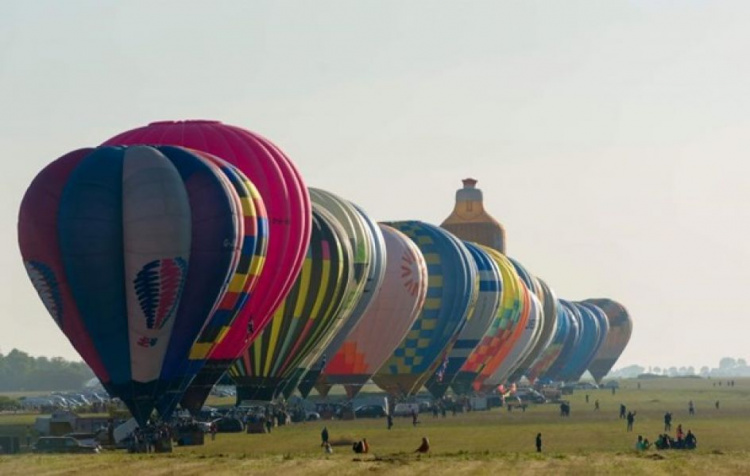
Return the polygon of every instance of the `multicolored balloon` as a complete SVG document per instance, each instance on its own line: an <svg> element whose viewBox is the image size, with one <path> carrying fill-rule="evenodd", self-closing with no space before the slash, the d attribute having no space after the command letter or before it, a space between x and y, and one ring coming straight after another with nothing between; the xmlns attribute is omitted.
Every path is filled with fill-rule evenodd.
<svg viewBox="0 0 750 476"><path fill-rule="evenodd" d="M476 268L472 257L462 242L446 231L438 227L418 221L385 223L402 232L415 242L424 256L428 269L428 289L425 303L411 330L389 359L373 377L373 381L381 388L394 395L409 395L415 393L440 366L447 365L447 355L461 330L465 324L476 298Z"/></svg>
<svg viewBox="0 0 750 476"><path fill-rule="evenodd" d="M391 355L412 327L424 304L428 283L427 266L421 251L407 236L391 227L381 224L378 226L384 241L387 259L385 266L385 273L382 284L374 293L372 301L355 329L347 335L337 352L330 358L319 379L316 387L322 394L326 394L332 384L343 384L350 399L355 397L361 388Z"/></svg>
<svg viewBox="0 0 750 476"><path fill-rule="evenodd" d="M111 395L119 397L142 426L167 388L174 384L175 370L187 358L190 347L226 290L239 259L244 232L234 190L217 166L200 155L178 147L139 147L104 147L76 151L59 158L36 176L23 199L19 219L19 243L26 268L48 311Z"/></svg>
<svg viewBox="0 0 750 476"><path fill-rule="evenodd" d="M254 183L266 203L269 225L266 258L272 265L263 268L253 291L235 321L216 345L211 345L207 356L197 348L191 359L199 366L205 363L183 396L181 404L195 412L201 408L212 387L265 327L272 317L274 312L287 295L300 271L310 238L311 226L311 207L308 191L301 176L292 163L274 144L264 137L240 128L215 121L166 121L158 122L117 135L104 143L110 145L155 144L160 145L178 145L209 153L221 158L238 168Z"/></svg>
<svg viewBox="0 0 750 476"><path fill-rule="evenodd" d="M540 335L535 344L524 359L519 363L507 380L511 382L517 382L526 374L533 363L551 343L557 327L557 300L555 295L551 288L542 280L537 278L541 294L536 295L542 300L542 318Z"/></svg>
<svg viewBox="0 0 750 476"><path fill-rule="evenodd" d="M353 253L347 235L336 219L316 203L313 207L313 230L305 262L292 290L274 315L272 321L241 357L234 362L229 371L230 375L237 385L237 401L254 400L271 401L283 391L285 380L290 377L300 362L330 329L345 302L345 297L353 282Z"/></svg>
<svg viewBox="0 0 750 476"><path fill-rule="evenodd" d="M303 397L307 397L317 381L321 371L327 363L328 358L336 352L346 336L358 325L359 321L370 302L373 292L382 282L384 251L382 247L382 237L374 223L349 202L329 192L320 189L310 188L310 194L314 204L318 204L334 216L342 226L347 235L353 251L353 284L344 296L345 301L330 331L302 361L290 380L290 384L297 387ZM293 387L287 390L288 394L295 389ZM373 234L373 228L378 235Z"/></svg>
<svg viewBox="0 0 750 476"><path fill-rule="evenodd" d="M521 282L510 261L498 251L488 247L480 246L483 251L487 253L495 263L500 273L502 284L500 303L493 320L487 330L462 366L452 383L452 387L457 393L464 394L480 388L483 381L501 364L503 349L507 348L518 338L525 323L522 319L523 296L521 289ZM480 375L486 371L486 375Z"/></svg>
<svg viewBox="0 0 750 476"><path fill-rule="evenodd" d="M496 316L501 303L502 291L502 277L498 266L491 256L478 245L468 242L463 242L470 252L478 271L478 298L468 322L460 333L455 344L447 357L447 365L438 372L434 373L426 383L425 386L435 398L441 398L445 393L472 352L486 333Z"/></svg>

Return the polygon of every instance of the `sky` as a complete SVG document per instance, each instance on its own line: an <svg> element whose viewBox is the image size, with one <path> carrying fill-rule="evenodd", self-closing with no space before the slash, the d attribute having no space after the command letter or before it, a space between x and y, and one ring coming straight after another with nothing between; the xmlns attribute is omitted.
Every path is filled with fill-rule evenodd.
<svg viewBox="0 0 750 476"><path fill-rule="evenodd" d="M215 119L259 132L279 145L299 168L308 185L326 189L359 204L376 220L417 219L438 224L450 213L461 178L475 177L484 193L486 207L507 229L508 252L565 298L611 297L627 306L635 325L630 343L617 365L716 366L722 356L750 358L746 337L750 327L745 300L750 278L750 191L750 133L749 3L740 1L397 1L82 1L0 1L0 148L4 165L0 186L0 353L16 347L33 355L79 358L45 310L26 275L17 245L17 212L26 187L45 165L71 149L96 145L115 134L156 120Z"/></svg>

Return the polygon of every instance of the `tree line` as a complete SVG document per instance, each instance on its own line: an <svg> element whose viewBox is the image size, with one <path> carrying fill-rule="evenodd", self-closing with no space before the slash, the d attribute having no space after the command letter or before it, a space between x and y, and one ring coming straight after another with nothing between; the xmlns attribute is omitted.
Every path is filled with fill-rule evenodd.
<svg viewBox="0 0 750 476"><path fill-rule="evenodd" d="M0 354L0 391L37 391L76 390L81 388L88 381L94 377L93 371L84 363L68 361L60 357L49 358L45 357L35 357L14 348L6 355Z"/></svg>

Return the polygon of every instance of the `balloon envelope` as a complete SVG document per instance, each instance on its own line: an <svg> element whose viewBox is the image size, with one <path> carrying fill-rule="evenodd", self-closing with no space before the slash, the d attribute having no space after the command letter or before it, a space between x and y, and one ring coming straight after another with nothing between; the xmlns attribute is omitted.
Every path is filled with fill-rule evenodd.
<svg viewBox="0 0 750 476"><path fill-rule="evenodd" d="M502 280L498 264L479 246L468 242L464 242L473 259L478 271L478 297L470 318L458 336L455 344L447 357L447 365L433 374L425 385L435 398L441 398L444 394L474 349L486 333L496 316L499 307L502 290Z"/></svg>
<svg viewBox="0 0 750 476"><path fill-rule="evenodd" d="M141 426L145 423L181 361L186 360L189 349L225 290L238 259L242 235L235 194L217 167L192 152L174 147L103 147L70 153L44 169L33 181L24 198L19 217L19 244L29 275L52 316L111 394L122 399Z"/></svg>
<svg viewBox="0 0 750 476"><path fill-rule="evenodd" d="M541 292L538 296L542 301L541 332L534 346L509 377L507 381L514 382L519 381L528 371L532 364L551 343L557 327L557 317L556 313L557 305L557 300L551 288L541 279L537 279Z"/></svg>
<svg viewBox="0 0 750 476"><path fill-rule="evenodd" d="M589 299L583 302L592 304L598 307L606 314L609 325L609 329L604 342L587 369L598 383L607 375L614 365L628 343L632 332L632 321L628 312L622 304L610 299Z"/></svg>
<svg viewBox="0 0 750 476"><path fill-rule="evenodd" d="M391 394L411 394L417 391L443 361L466 321L470 307L475 299L476 268L467 249L457 238L436 226L416 221L385 223L402 232L415 242L424 256L428 269L428 288L424 306L410 331L388 360L373 377L373 382Z"/></svg>
<svg viewBox="0 0 750 476"><path fill-rule="evenodd" d="M313 231L308 249L307 258L292 290L274 315L271 323L234 364L230 367L230 375L237 385L237 401L250 400L260 400L269 401L276 397L283 388L284 382L297 367L299 362L330 329L344 303L347 287L351 284L353 271L352 264L353 254L346 234L337 221L325 210L314 204L313 211Z"/></svg>
<svg viewBox="0 0 750 476"><path fill-rule="evenodd" d="M272 265L263 268L254 290L234 322L218 344L211 347L209 356L195 356L200 365L208 357L208 361L198 374L183 398L182 404L194 411L199 410L213 386L233 362L249 345L270 320L275 310L286 296L300 271L310 238L311 214L309 195L300 175L290 160L270 141L259 135L240 128L215 121L188 121L178 122L167 121L152 123L146 126L125 132L105 141L107 145L150 144L184 146L215 155L236 166L254 183L266 203L269 226L269 237L266 258Z"/></svg>
<svg viewBox="0 0 750 476"><path fill-rule="evenodd" d="M381 286L376 290L371 304L362 317L358 326L347 336L337 352L329 361L323 371L320 381L327 385L344 384L349 398L353 398L359 390L393 353L414 323L424 303L428 285L427 266L420 250L407 236L391 227L380 224L386 250L385 275Z"/></svg>
<svg viewBox="0 0 750 476"><path fill-rule="evenodd" d="M312 200L330 212L342 225L348 236L354 254L353 259L354 272L353 279L353 287L346 297L347 301L337 316L335 327L303 361L296 371L297 377L300 381L297 386L302 396L306 398L318 379L321 371L330 357L334 355L348 334L357 326L362 315L369 305L373 292L382 282L384 254L382 236L374 223L349 202L327 191L311 188L310 191Z"/></svg>
<svg viewBox="0 0 750 476"><path fill-rule="evenodd" d="M501 364L484 383L484 387L494 387L507 381L512 372L525 357L539 338L539 333L541 326L541 304L538 298L533 293L529 293L530 300L529 305L529 316L526 325L522 334L512 345L511 350Z"/></svg>
<svg viewBox="0 0 750 476"><path fill-rule="evenodd" d="M542 377L544 379L550 381L559 380L561 372L568 362L575 351L577 345L580 341L581 335L581 319L578 311L570 301L560 300L562 306L567 311L565 315L568 321L568 331L560 353Z"/></svg>
<svg viewBox="0 0 750 476"><path fill-rule="evenodd" d="M596 318L591 311L575 302L570 303L577 311L575 315L578 321L580 330L580 337L569 357L560 370L556 379L559 380L569 382L577 381L585 370L590 359L595 351L600 339L600 329Z"/></svg>
<svg viewBox="0 0 750 476"><path fill-rule="evenodd" d="M491 257L497 266L502 279L502 286L500 304L494 319L477 346L473 350L453 381L452 386L457 393L464 394L478 388L486 377L490 375L501 363L503 354L518 337L525 324L522 314L523 306L523 297L520 280L511 263L506 257L496 250L482 246L481 248ZM473 387L474 383L478 378L477 385ZM481 372L488 372L480 377Z"/></svg>
<svg viewBox="0 0 750 476"><path fill-rule="evenodd" d="M556 299L556 311L557 323L555 332L549 345L545 348L531 365L525 375L533 383L542 377L558 358L563 349L565 343L569 333L570 325L570 319L568 311L562 304L560 300Z"/></svg>

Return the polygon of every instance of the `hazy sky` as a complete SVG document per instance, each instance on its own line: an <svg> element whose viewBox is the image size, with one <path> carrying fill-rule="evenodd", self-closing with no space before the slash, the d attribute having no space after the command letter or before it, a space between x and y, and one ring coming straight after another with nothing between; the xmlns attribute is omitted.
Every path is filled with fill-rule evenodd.
<svg viewBox="0 0 750 476"><path fill-rule="evenodd" d="M17 213L25 189L42 166L71 149L94 145L119 132L154 120L212 118L260 132L278 144L297 163L309 185L330 190L361 205L377 220L413 218L439 224L451 210L460 178L478 178L488 210L507 227L508 251L565 298L610 297L625 304L635 321L632 341L617 366L632 364L716 366L721 356L750 357L747 344L750 322L745 305L750 278L750 163L747 159L750 139L750 5L745 1L486 1L235 1L0 1L0 147L4 164L0 194L0 352L16 347L35 355L78 357L44 309L24 271L17 244Z"/></svg>

